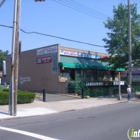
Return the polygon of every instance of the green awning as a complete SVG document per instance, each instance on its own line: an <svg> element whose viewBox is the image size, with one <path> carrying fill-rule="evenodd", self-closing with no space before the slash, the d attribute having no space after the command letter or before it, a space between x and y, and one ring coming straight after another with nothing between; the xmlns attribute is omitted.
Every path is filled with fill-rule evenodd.
<svg viewBox="0 0 140 140"><path fill-rule="evenodd" d="M107 70L114 70L110 67L112 66L109 66L107 62L104 62L100 60L96 59L83 58L79 57L80 58L76 57L60 56L60 59L59 66L62 66L66 68L77 68L88 69L92 69ZM119 68L115 71L125 71L125 69L121 68Z"/></svg>
<svg viewBox="0 0 140 140"><path fill-rule="evenodd" d="M95 59L83 58L78 57L80 58L74 57L60 56L60 59L59 66L62 66L66 68L78 68L87 69L91 69L106 70L113 70L108 64L107 62L104 62L100 60ZM118 69L116 70L118 71L125 71L125 69L120 68Z"/></svg>

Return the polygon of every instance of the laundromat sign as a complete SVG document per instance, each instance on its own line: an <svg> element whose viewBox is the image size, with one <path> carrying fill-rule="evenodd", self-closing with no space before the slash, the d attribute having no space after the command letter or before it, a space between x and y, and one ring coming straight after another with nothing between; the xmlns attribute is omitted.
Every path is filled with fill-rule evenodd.
<svg viewBox="0 0 140 140"><path fill-rule="evenodd" d="M103 58L106 56L103 56L96 54L83 53L79 52L72 51L64 50L60 50L60 55L74 56L79 57L89 58L93 58L100 59L98 58Z"/></svg>

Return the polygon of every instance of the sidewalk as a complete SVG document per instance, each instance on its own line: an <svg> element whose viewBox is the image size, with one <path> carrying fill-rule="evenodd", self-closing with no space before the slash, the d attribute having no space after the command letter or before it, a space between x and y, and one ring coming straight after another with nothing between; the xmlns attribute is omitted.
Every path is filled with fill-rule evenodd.
<svg viewBox="0 0 140 140"><path fill-rule="evenodd" d="M0 108L0 121L8 119L12 119L16 118L25 117L31 116L42 115L53 113L59 113L65 111L76 110L83 109L87 108L96 107L107 105L115 104L118 103L127 102L127 100L126 98L122 98L122 100L117 100L117 98L103 98L99 97L101 98L95 98L83 99L79 98L73 99L70 98L70 100L56 101L44 102L39 100L35 100L33 103L27 104L18 104L17 107L17 115L15 116L10 116L8 112L9 110L9 105L1 105ZM134 97L132 100L136 100Z"/></svg>

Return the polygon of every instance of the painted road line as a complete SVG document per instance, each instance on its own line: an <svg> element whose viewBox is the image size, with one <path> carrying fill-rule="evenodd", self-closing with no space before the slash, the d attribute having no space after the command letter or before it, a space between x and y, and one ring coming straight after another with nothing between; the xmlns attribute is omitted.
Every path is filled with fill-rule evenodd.
<svg viewBox="0 0 140 140"><path fill-rule="evenodd" d="M2 127L0 125L0 129L3 130L10 131L11 132L18 133L24 135L25 135L36 138L43 140L59 140L57 139L53 139L55 138L48 137L41 135L33 133L20 130L18 130L10 128Z"/></svg>

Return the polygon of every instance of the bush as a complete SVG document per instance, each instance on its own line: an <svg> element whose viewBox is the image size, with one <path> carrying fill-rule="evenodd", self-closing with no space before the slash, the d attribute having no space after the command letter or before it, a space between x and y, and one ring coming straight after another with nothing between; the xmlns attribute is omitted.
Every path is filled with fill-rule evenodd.
<svg viewBox="0 0 140 140"><path fill-rule="evenodd" d="M6 88L2 90L5 92L9 92L10 91L9 88Z"/></svg>
<svg viewBox="0 0 140 140"><path fill-rule="evenodd" d="M9 93L7 92L0 91L0 105L5 105L9 104Z"/></svg>
<svg viewBox="0 0 140 140"><path fill-rule="evenodd" d="M17 104L32 103L34 101L35 97L35 93L34 93L27 91L18 91L17 98ZM9 94L8 90L3 90L5 91L0 91L0 105L5 105L9 104Z"/></svg>
<svg viewBox="0 0 140 140"><path fill-rule="evenodd" d="M6 87L1 85L0 86L0 91L3 91Z"/></svg>
<svg viewBox="0 0 140 140"><path fill-rule="evenodd" d="M18 104L31 103L34 101L36 95L34 95L36 94L28 91L19 91L18 94L17 98L17 102Z"/></svg>

